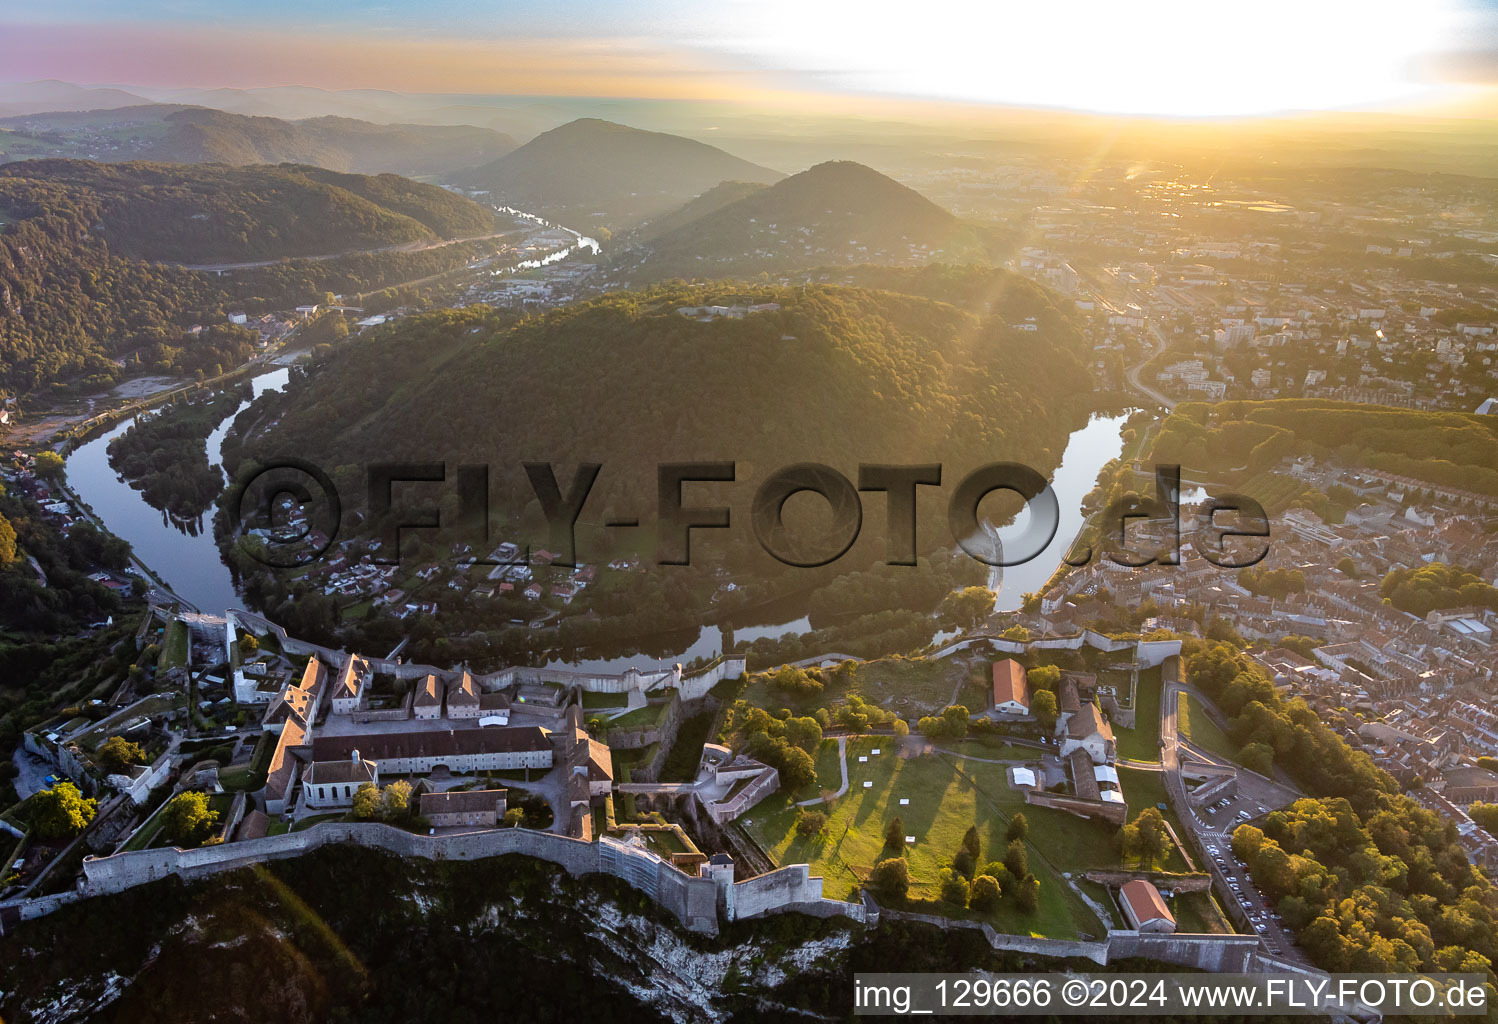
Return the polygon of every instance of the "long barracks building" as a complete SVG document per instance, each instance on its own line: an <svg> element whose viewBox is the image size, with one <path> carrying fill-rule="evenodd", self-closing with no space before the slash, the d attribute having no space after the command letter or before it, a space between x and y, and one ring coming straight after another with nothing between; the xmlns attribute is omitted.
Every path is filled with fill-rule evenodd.
<svg viewBox="0 0 1498 1024"><path fill-rule="evenodd" d="M357 735L319 736L313 740L311 760L315 763L348 762L356 750L361 759L377 763L381 775L426 774L443 765L453 772L546 768L553 766L554 747L546 732L537 727L488 727L457 730L396 732Z"/></svg>

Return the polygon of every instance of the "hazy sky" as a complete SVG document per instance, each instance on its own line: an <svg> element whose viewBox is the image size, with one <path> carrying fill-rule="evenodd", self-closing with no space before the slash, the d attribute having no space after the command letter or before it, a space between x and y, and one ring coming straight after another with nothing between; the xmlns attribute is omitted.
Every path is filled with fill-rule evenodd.
<svg viewBox="0 0 1498 1024"><path fill-rule="evenodd" d="M687 0L527 2L512 0L427 0L373 4L342 0L8 0L0 8L0 76L13 81L41 78L145 86L260 86L289 84L447 93L504 93L762 100L806 93L825 103L869 94L1143 113L1229 115L1296 109L1391 106L1449 98L1462 87L1498 82L1498 0L1146 0L1135 5L1112 0L922 0Z"/></svg>

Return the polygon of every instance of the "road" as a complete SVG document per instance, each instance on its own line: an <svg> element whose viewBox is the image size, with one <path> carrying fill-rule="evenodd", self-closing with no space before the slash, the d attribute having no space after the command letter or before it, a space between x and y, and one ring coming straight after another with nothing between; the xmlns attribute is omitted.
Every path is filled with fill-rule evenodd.
<svg viewBox="0 0 1498 1024"><path fill-rule="evenodd" d="M803 801L798 802L797 806L811 806L823 803L842 796L848 791L849 785L847 758L847 735L841 735L837 737L841 775L841 781L839 789L829 797L825 798L821 796Z"/></svg>
<svg viewBox="0 0 1498 1024"><path fill-rule="evenodd" d="M1299 964L1309 965L1290 933L1285 929L1251 879L1247 868L1234 857L1231 848L1231 833L1239 824L1268 810L1266 804L1242 793L1230 799L1223 808L1214 804L1204 811L1191 805L1181 773L1181 754L1184 746L1178 734L1178 706L1182 695L1193 692L1181 682L1166 680L1161 702L1161 764L1170 800L1183 827L1194 831L1211 863L1204 866L1214 875L1214 884L1223 897L1238 904L1249 919L1267 952ZM1256 777L1240 771L1239 782ZM1215 764L1232 764L1220 758L1213 758Z"/></svg>
<svg viewBox="0 0 1498 1024"><path fill-rule="evenodd" d="M512 234L514 229L473 237L425 242L411 242L381 247L326 254L275 258L251 261L193 264L165 261L158 261L165 265L191 271L218 273L279 265L288 261L320 262L354 256L425 251L464 243L486 241Z"/></svg>
<svg viewBox="0 0 1498 1024"><path fill-rule="evenodd" d="M172 592L160 578L140 559L133 552L129 557L129 563L147 584L146 597L152 603L165 606L175 603L190 611L200 611L197 606ZM61 493L65 495L77 511L92 525L102 533L108 535L107 527L102 523L88 506L66 485L65 481L59 481L55 485Z"/></svg>
<svg viewBox="0 0 1498 1024"><path fill-rule="evenodd" d="M1141 378L1141 370L1154 356L1165 349L1166 342L1157 325L1151 323L1149 328L1157 340L1157 347L1150 352L1139 362L1126 370L1126 377L1131 387L1160 404L1168 410L1174 410L1175 401L1149 385L1144 384Z"/></svg>

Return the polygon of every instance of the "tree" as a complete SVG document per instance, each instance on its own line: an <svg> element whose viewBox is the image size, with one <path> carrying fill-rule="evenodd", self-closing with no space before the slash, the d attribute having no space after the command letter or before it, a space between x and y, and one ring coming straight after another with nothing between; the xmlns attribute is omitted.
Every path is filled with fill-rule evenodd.
<svg viewBox="0 0 1498 1024"><path fill-rule="evenodd" d="M518 827L523 821L525 814L523 808L517 807L513 807L506 810L503 821L504 827Z"/></svg>
<svg viewBox="0 0 1498 1024"><path fill-rule="evenodd" d="M823 812L803 810L800 815L797 822L797 833L804 837L813 837L821 834L825 829L827 818Z"/></svg>
<svg viewBox="0 0 1498 1024"><path fill-rule="evenodd" d="M962 739L968 733L970 714L967 708L961 705L952 705L944 709L941 716L944 726L944 735L954 739Z"/></svg>
<svg viewBox="0 0 1498 1024"><path fill-rule="evenodd" d="M1038 909L1040 893L1040 882L1034 875L1027 875L1019 883L1016 897L1019 908L1025 913L1032 914Z"/></svg>
<svg viewBox="0 0 1498 1024"><path fill-rule="evenodd" d="M1006 829L1006 841L1011 842L1028 838L1028 823L1024 814L1020 812L1015 814L1011 819Z"/></svg>
<svg viewBox="0 0 1498 1024"><path fill-rule="evenodd" d="M207 795L200 791L187 791L174 796L162 811L162 831L174 845L185 847L197 846L207 839L219 819L219 812L211 808Z"/></svg>
<svg viewBox="0 0 1498 1024"><path fill-rule="evenodd" d="M380 816L382 804L381 795L378 788L372 783L366 782L359 786L353 797L352 806L352 815L359 820L373 820Z"/></svg>
<svg viewBox="0 0 1498 1024"><path fill-rule="evenodd" d="M70 838L80 833L93 819L97 810L97 800L83 798L81 792L73 783L64 781L47 790L40 791L31 798L32 822L41 838L46 839Z"/></svg>
<svg viewBox="0 0 1498 1024"><path fill-rule="evenodd" d="M887 825L885 831L885 848L893 850L903 850L905 845L905 833L902 819L896 815Z"/></svg>
<svg viewBox="0 0 1498 1024"><path fill-rule="evenodd" d="M18 556L17 536L15 530L4 515L0 515L0 567L10 564L16 560Z"/></svg>
<svg viewBox="0 0 1498 1024"><path fill-rule="evenodd" d="M960 848L971 855L975 863L981 855L981 838L976 825L969 827L961 841Z"/></svg>
<svg viewBox="0 0 1498 1024"><path fill-rule="evenodd" d="M997 880L992 876L985 874L980 874L974 878L971 884L969 894L969 905L972 909L982 912L991 912L997 908L1001 899L1001 891Z"/></svg>
<svg viewBox="0 0 1498 1024"><path fill-rule="evenodd" d="M900 901L906 897L909 889L909 876L908 865L903 857L889 857L878 862L871 873L870 883L875 891L889 899Z"/></svg>
<svg viewBox="0 0 1498 1024"><path fill-rule="evenodd" d="M1273 769L1274 749L1270 745L1260 742L1250 742L1240 749L1238 760L1242 766L1261 775L1269 776Z"/></svg>
<svg viewBox="0 0 1498 1024"><path fill-rule="evenodd" d="M1060 670L1059 666L1052 664L1038 666L1028 671L1026 677L1032 692L1041 690L1054 692L1058 689L1060 678Z"/></svg>
<svg viewBox="0 0 1498 1024"><path fill-rule="evenodd" d="M1031 700L1031 712L1040 728L1047 734L1053 732L1059 716L1059 706L1055 693L1049 690L1038 690L1033 693Z"/></svg>
<svg viewBox="0 0 1498 1024"><path fill-rule="evenodd" d="M400 778L382 788L380 815L385 821L397 821L408 817L411 812L410 799L412 788L410 783Z"/></svg>
<svg viewBox="0 0 1498 1024"><path fill-rule="evenodd" d="M109 773L119 773L134 765L146 764L146 752L140 744L128 740L120 736L113 736L100 745L96 753L99 762Z"/></svg>
<svg viewBox="0 0 1498 1024"><path fill-rule="evenodd" d="M791 744L811 754L817 750L823 738L823 729L816 719L811 717L799 717L786 720L784 724L784 738Z"/></svg>
<svg viewBox="0 0 1498 1024"><path fill-rule="evenodd" d="M815 782L817 778L815 761L805 750L782 742L783 750L775 766L779 773L782 787L791 792L796 792Z"/></svg>
<svg viewBox="0 0 1498 1024"><path fill-rule="evenodd" d="M1120 847L1124 856L1138 858L1142 866L1149 868L1164 860L1169 848L1169 840L1166 824L1163 817L1157 808L1147 807L1138 814L1130 825L1121 830Z"/></svg>
<svg viewBox="0 0 1498 1024"><path fill-rule="evenodd" d="M979 625L993 612L996 596L993 591L981 586L970 586L962 590L949 593L943 602L939 613L945 622L958 628L970 629Z"/></svg>
<svg viewBox="0 0 1498 1024"><path fill-rule="evenodd" d="M1245 864L1251 864L1266 840L1263 831L1256 826L1245 824L1237 827L1232 834L1231 841L1231 846L1234 856Z"/></svg>
<svg viewBox="0 0 1498 1024"><path fill-rule="evenodd" d="M1015 878L1022 878L1028 874L1028 854L1025 841L1021 839L1016 839L1008 843L1004 859L1004 866Z"/></svg>
<svg viewBox="0 0 1498 1024"><path fill-rule="evenodd" d="M65 462L62 456L52 450L43 450L34 456L34 470L37 475L49 479L62 480L65 470Z"/></svg>
<svg viewBox="0 0 1498 1024"><path fill-rule="evenodd" d="M909 732L909 725L905 720L897 718L892 723L893 734L898 738L908 736Z"/></svg>
<svg viewBox="0 0 1498 1024"><path fill-rule="evenodd" d="M939 892L941 900L960 908L964 908L968 905L969 893L969 883L965 877L952 868L943 868L939 876Z"/></svg>

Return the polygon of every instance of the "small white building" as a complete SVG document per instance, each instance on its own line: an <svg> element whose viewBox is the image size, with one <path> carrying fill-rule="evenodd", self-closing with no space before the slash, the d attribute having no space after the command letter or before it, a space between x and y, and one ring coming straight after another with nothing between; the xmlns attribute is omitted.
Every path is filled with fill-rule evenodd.
<svg viewBox="0 0 1498 1024"><path fill-rule="evenodd" d="M379 786L378 766L373 762L363 760L355 749L347 761L314 762L307 767L303 776L303 798L308 808L351 808L354 793L366 782Z"/></svg>
<svg viewBox="0 0 1498 1024"><path fill-rule="evenodd" d="M1177 924L1158 890L1152 883L1141 879L1133 879L1123 885L1120 891L1120 902L1131 927L1140 932L1173 933Z"/></svg>

